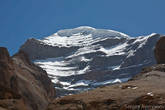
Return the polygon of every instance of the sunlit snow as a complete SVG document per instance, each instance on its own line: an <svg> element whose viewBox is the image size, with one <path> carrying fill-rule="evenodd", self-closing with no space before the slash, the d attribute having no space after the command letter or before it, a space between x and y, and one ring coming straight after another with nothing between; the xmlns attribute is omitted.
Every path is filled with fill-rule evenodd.
<svg viewBox="0 0 165 110"><path fill-rule="evenodd" d="M60 47L68 47L66 48L74 47L78 47L76 51L74 51L66 56L65 57L63 56L55 58L49 58L41 60L35 60L34 63L38 65L44 69L48 74L54 83L58 83L61 84L63 89L72 90L77 90L78 88L81 89L81 87L92 86L99 86L108 84L119 83L128 81L129 78L117 78L104 81L100 82L96 82L93 80L84 80L82 79L76 82L72 83L72 80L68 81L63 81L59 80L59 77L68 77L85 74L90 71L91 67L89 64L92 62L93 58L94 57L90 58L86 57L87 54L97 54L97 52L104 53L103 56L106 57L125 55L127 59L128 58L135 55L136 51L141 48L146 44L148 40L151 36L155 35L155 33L148 36L142 36L134 38L132 38L127 35L123 33L111 30L100 29L96 29L91 27L85 26L81 26L81 27L70 29L61 30L54 34L43 39L39 40L39 41L45 45L55 46ZM144 62L140 63L142 64L133 65L122 68L121 67L121 63L119 64L110 65L109 67L107 64L107 69L110 70L114 71L116 70L129 68L138 67L148 63L148 61ZM126 39L126 41L109 47L105 47L99 43L97 42L103 42L107 40L113 40L115 39L119 40L122 39ZM128 46L134 45L132 44L138 44L137 50L131 49L131 46L128 51ZM83 68L79 69L79 65L77 65L85 62L86 65ZM135 40L130 45L127 41L131 40Z"/></svg>

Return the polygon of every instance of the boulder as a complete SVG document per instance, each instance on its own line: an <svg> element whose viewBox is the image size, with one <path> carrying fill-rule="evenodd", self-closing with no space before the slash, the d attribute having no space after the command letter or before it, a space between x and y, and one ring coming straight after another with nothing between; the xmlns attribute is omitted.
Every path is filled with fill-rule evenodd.
<svg viewBox="0 0 165 110"><path fill-rule="evenodd" d="M154 50L156 60L158 64L165 64L165 36L163 37L161 37L158 41L155 47L155 52Z"/></svg>

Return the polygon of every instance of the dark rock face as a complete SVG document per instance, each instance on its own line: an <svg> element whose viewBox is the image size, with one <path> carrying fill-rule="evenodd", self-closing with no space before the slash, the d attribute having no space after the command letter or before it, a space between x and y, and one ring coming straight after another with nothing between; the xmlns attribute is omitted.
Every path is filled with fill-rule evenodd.
<svg viewBox="0 0 165 110"><path fill-rule="evenodd" d="M10 87L11 83L10 85L10 81L14 76L14 74L9 70L13 70L15 68L12 67L12 63L13 63L6 48L0 47L0 82L1 80L0 84L3 85L7 86L5 87ZM7 73L9 74L6 74Z"/></svg>
<svg viewBox="0 0 165 110"><path fill-rule="evenodd" d="M0 109L9 110L44 110L47 106L50 101L55 97L55 92L54 87L47 75L47 73L39 67L30 62L27 55L23 52L19 52L12 57L10 57L8 52L6 48L1 47L0 50Z"/></svg>
<svg viewBox="0 0 165 110"><path fill-rule="evenodd" d="M122 66L122 67L126 67L134 65L136 65L141 64L146 62L144 61L146 61L150 62L150 66L151 65L156 63L154 56L154 48L157 42L162 36L158 34L156 34L152 36L147 39L145 44L140 48L137 48L135 47L143 44L140 44L140 42L129 47L133 49L133 50L137 50L136 51L133 56L127 58L123 61ZM140 72L139 70L138 72Z"/></svg>
<svg viewBox="0 0 165 110"><path fill-rule="evenodd" d="M68 53L72 52L77 49L79 48L77 47L64 47L52 46L43 44L42 42L37 40L33 38L32 39L28 39L25 43L26 44L22 45L20 50L24 51L27 55L28 53L28 55L31 60L42 59L57 57L63 56L64 55L68 55Z"/></svg>
<svg viewBox="0 0 165 110"><path fill-rule="evenodd" d="M0 53L1 51L0 58L1 62L2 60L5 61L9 62L10 58L8 57L10 57L8 52L6 48L2 47L0 47Z"/></svg>
<svg viewBox="0 0 165 110"><path fill-rule="evenodd" d="M160 39L157 43L155 49L155 56L158 64L165 64L165 36L161 38Z"/></svg>

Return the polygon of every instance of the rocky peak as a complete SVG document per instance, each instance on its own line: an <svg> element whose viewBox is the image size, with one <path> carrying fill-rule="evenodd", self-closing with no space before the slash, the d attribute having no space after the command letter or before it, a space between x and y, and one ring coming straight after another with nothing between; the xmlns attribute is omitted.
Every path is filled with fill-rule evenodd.
<svg viewBox="0 0 165 110"><path fill-rule="evenodd" d="M157 61L158 64L165 64L165 36L164 36L160 38L155 47L155 52L154 50L155 56L155 57Z"/></svg>
<svg viewBox="0 0 165 110"><path fill-rule="evenodd" d="M0 61L5 61L9 62L10 58L9 59L10 56L7 49L4 47L0 47Z"/></svg>
<svg viewBox="0 0 165 110"><path fill-rule="evenodd" d="M4 85L8 88L10 88L10 84L11 86L10 82L11 78L15 75L9 70L11 70L15 69L12 67L12 61L9 54L7 49L3 47L0 47L0 85Z"/></svg>
<svg viewBox="0 0 165 110"><path fill-rule="evenodd" d="M20 51L13 56L13 59L17 58L22 60L23 62L29 64L27 65L32 65L31 61L30 60L28 55L24 52L20 50Z"/></svg>
<svg viewBox="0 0 165 110"><path fill-rule="evenodd" d="M21 51L16 54L12 57L11 58L6 48L2 47L0 49L0 109L10 110L11 106L13 109L11 110L44 110L47 106L51 99L55 98L55 90L53 85L51 81L48 77L46 71L43 70L39 67L34 64L29 60L27 54ZM11 99L12 100L16 102L18 104L12 103L11 104ZM10 100L6 100L6 99L10 99ZM2 106L5 105L7 106Z"/></svg>
<svg viewBox="0 0 165 110"><path fill-rule="evenodd" d="M54 34L50 36L46 37L42 39L30 39L22 46L21 46L20 50L28 54L30 59L31 60L45 70L49 75L49 76L55 84L55 87L60 91L65 91L63 92L59 92L59 96L76 93L91 88L115 82L115 80L119 80L123 82L140 72L143 67L152 65L157 63L154 57L154 49L156 42L160 39L161 35L154 33L150 35L146 36L132 37L123 33L112 30L101 29L97 29L89 27L80 27L72 29L66 29L58 31Z"/></svg>

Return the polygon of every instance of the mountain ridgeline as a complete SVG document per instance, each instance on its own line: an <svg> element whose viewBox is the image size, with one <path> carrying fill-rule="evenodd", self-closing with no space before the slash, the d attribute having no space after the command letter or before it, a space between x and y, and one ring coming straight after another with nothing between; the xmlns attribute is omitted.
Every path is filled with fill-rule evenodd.
<svg viewBox="0 0 165 110"><path fill-rule="evenodd" d="M29 39L21 46L20 51L24 52L29 56L30 60L45 70L54 83L55 87L57 91L56 95L60 96L77 93L87 90L95 88L100 86L112 84L116 83L125 82L141 71L142 68L148 66L152 65L156 63L154 56L154 48L157 42L161 37L161 35L153 33L153 34L146 36L135 37L131 37L123 33L111 30L100 29L96 29L91 27L84 26L79 28L61 30L54 34L50 36L46 37L42 39L35 39L33 38Z"/></svg>

